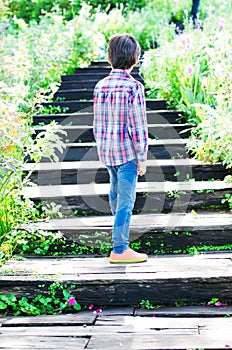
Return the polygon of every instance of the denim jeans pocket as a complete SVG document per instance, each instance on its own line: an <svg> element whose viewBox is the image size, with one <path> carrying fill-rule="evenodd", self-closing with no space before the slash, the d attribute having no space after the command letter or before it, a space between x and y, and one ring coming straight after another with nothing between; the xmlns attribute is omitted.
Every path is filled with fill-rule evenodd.
<svg viewBox="0 0 232 350"><path fill-rule="evenodd" d="M123 171L126 170L131 171L129 170L133 171L133 169L136 173L137 172L138 164L137 166L138 162L137 164L137 159L135 159L130 161L129 161L126 163L119 165L118 168L119 169Z"/></svg>

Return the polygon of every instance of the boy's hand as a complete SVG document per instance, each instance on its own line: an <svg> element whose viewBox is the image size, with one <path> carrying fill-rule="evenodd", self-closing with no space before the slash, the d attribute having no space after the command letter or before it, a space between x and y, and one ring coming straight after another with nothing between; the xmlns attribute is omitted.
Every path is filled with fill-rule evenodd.
<svg viewBox="0 0 232 350"><path fill-rule="evenodd" d="M141 176L145 175L146 171L146 161L144 162L138 162L138 175Z"/></svg>

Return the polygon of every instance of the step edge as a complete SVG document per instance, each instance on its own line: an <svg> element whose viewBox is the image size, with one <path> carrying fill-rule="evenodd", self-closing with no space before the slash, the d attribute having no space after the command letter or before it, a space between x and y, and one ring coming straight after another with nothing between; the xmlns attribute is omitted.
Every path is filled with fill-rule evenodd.
<svg viewBox="0 0 232 350"><path fill-rule="evenodd" d="M82 170L86 165L86 169L106 169L106 167L98 161L69 161L65 162L42 162L37 164L33 163L25 163L23 167L24 170L31 170L32 168L40 170L46 169L46 165L48 168L53 167L58 168L58 170L72 169L76 169L78 170L81 166ZM200 166L204 167L213 166L220 166L224 168L221 162L215 163L205 163L196 159L190 158L185 158L181 159L173 159L161 160L163 159L151 160L153 159L147 161L147 168L152 167L163 167L167 166L167 167L171 166L175 167L188 165L191 166ZM55 168L50 170L56 170ZM167 162L167 164L164 163Z"/></svg>
<svg viewBox="0 0 232 350"><path fill-rule="evenodd" d="M93 112L82 112L78 113L74 112L73 113L69 113L45 114L38 114L33 116L33 118L49 117L54 116L58 117L61 116L66 116L64 117L73 116L77 116L86 115L93 116ZM180 114L184 113L182 111L168 110L150 110L146 111L146 114L150 114L155 113L155 114L164 113L171 113L176 114L176 113ZM60 101L55 101L58 102ZM170 125L172 125L171 123Z"/></svg>
<svg viewBox="0 0 232 350"><path fill-rule="evenodd" d="M28 187L23 187L21 193L24 197L32 199L47 198L77 197L81 196L88 197L92 197L102 195L108 195L110 183L98 184L94 183L92 184L75 184L47 185ZM232 184L225 183L224 181L217 181L213 182L205 181L191 181L187 182L173 182L169 181L161 182L140 182L137 184L136 193L139 194L143 193L152 194L164 193L176 191L183 191L187 194L193 191L212 190L215 192L219 191L223 191L227 190L232 189ZM220 185L218 186L211 186L213 185Z"/></svg>

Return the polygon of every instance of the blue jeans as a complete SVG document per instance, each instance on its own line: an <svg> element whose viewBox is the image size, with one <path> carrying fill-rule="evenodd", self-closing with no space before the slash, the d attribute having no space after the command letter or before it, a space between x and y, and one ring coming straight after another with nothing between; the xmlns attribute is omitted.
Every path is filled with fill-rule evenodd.
<svg viewBox="0 0 232 350"><path fill-rule="evenodd" d="M133 160L121 165L115 166L107 166L108 171L110 176L110 187L109 200L111 208L112 213L115 217L113 229L112 233L113 247L113 252L119 254L123 253L127 249L129 245L129 239L130 221L136 197L136 191L137 173L138 169L137 160Z"/></svg>

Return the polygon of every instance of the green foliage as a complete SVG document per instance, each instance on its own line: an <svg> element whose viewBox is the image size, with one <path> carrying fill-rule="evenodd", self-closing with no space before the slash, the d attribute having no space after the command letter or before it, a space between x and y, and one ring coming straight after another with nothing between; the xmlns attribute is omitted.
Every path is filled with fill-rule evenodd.
<svg viewBox="0 0 232 350"><path fill-rule="evenodd" d="M124 16L122 9L114 9L109 13L99 12L94 15L94 19L99 31L105 36L106 43L114 33L123 33L127 32L135 36L138 41L143 49L153 48L157 46L157 42L160 40L160 36L171 37L174 35L174 26L169 26L168 22L169 20L167 15L156 10L154 6L148 4L146 7L137 12L129 12Z"/></svg>
<svg viewBox="0 0 232 350"><path fill-rule="evenodd" d="M232 195L228 193L228 194L225 195L225 199L224 197L221 201L222 204L227 203L229 207L230 210L232 210Z"/></svg>
<svg viewBox="0 0 232 350"><path fill-rule="evenodd" d="M92 237L81 235L77 242L68 239L59 232L51 232L39 229L39 222L35 223L27 224L18 229L12 230L8 233L4 235L4 244L1 245L0 250L3 254L2 258L7 259L14 253L18 257L26 255L35 256L57 256L70 255L97 254L102 255L109 254L112 249L111 239L108 234L96 232ZM49 214L46 209L43 213L40 212L40 216L49 219ZM140 242L137 246L137 249L139 249Z"/></svg>
<svg viewBox="0 0 232 350"><path fill-rule="evenodd" d="M13 15L24 20L28 23L33 20L40 22L41 16L48 12L55 12L63 15L65 20L69 20L73 19L77 15L78 15L82 7L83 2L80 0L40 0L36 1L20 0L13 0L8 2L8 6ZM89 5L93 8L92 12L99 10L99 9L109 11L119 5L122 7L124 12L131 10L135 10L144 7L146 4L146 0L137 0L128 2L124 0L115 0L111 1L107 0L102 1L98 0L86 0L85 3Z"/></svg>
<svg viewBox="0 0 232 350"><path fill-rule="evenodd" d="M75 310L77 311L81 310L81 306L76 300L74 296L65 288L68 287L58 283L54 283L48 286L48 290L45 295L41 293L31 300L26 297L18 298L15 295L11 294L6 295L0 294L0 310L6 314L13 314L14 316L23 315L32 315L53 314L57 314L63 312L63 311L68 312ZM45 285L40 287L45 287Z"/></svg>
<svg viewBox="0 0 232 350"><path fill-rule="evenodd" d="M212 96L206 95L206 89L201 89L209 72L206 55L199 49L199 33L192 31L191 34L183 34L175 37L171 42L163 41L159 49L146 52L142 69L147 84L154 94L159 98L165 98L170 101L176 108L184 111L191 116L190 122L195 122L195 109L193 106L194 103L212 103Z"/></svg>
<svg viewBox="0 0 232 350"><path fill-rule="evenodd" d="M16 253L21 254L25 254L36 255L40 256L49 255L49 251L52 249L50 248L58 245L56 244L61 244L65 240L60 232L55 233L37 229L37 230L32 228L30 229L25 230L21 229L13 231L11 234L6 235L6 241L9 245L13 246L15 243L15 249Z"/></svg>
<svg viewBox="0 0 232 350"><path fill-rule="evenodd" d="M158 309L162 307L162 305L156 305L152 302L149 300L141 300L140 305L141 308L144 309Z"/></svg>
<svg viewBox="0 0 232 350"><path fill-rule="evenodd" d="M48 107L44 106L42 108L42 113L40 114L56 114L65 113L70 109L67 107L55 106L49 105Z"/></svg>
<svg viewBox="0 0 232 350"><path fill-rule="evenodd" d="M184 111L188 122L198 124L192 132L192 137L186 146L200 160L208 162L216 162L221 161L227 168L232 167L232 140L231 125L232 119L231 106L232 84L230 68L231 36L231 16L232 12L231 5L227 8L220 6L215 0L212 5L215 11L212 15L212 8L208 8L207 18L204 23L204 31L193 30L191 23L185 22L185 33L174 37L171 41L161 39L159 48L145 53L142 69L147 85L151 89L151 97L164 98L170 101L173 108Z"/></svg>
<svg viewBox="0 0 232 350"><path fill-rule="evenodd" d="M221 302L219 299L220 298L214 297L213 296L209 302L208 301L206 305L209 306L214 306L219 307L224 306L228 306L228 304L226 303ZM227 317L229 316L230 318L230 315L227 315Z"/></svg>
<svg viewBox="0 0 232 350"><path fill-rule="evenodd" d="M219 246L213 245L202 245L198 246L190 247L183 251L185 253L194 254L198 254L198 252L216 251L229 250L231 250L232 248L232 244L227 244Z"/></svg>
<svg viewBox="0 0 232 350"><path fill-rule="evenodd" d="M91 13L104 12L108 14L115 8L120 8L120 9L124 15L132 11L138 10L148 6L154 8L152 15L159 13L161 17L167 16L169 21L180 22L184 22L186 18L190 16L191 2L190 0L183 0L175 1L169 0L164 2L160 0L136 0L128 2L124 0L115 0L111 1L107 0L102 1L98 0L85 0L85 3L91 6ZM3 0L2 11L4 10L4 14L9 16L13 15L24 20L28 23L33 20L39 22L42 16L43 16L47 13L55 13L64 16L64 20L70 20L79 14L83 4L82 0L39 0L35 1L21 0L11 0L9 1ZM228 5L224 1L220 2L217 0L211 1L210 8L207 1L208 0L201 0L201 5L199 9L199 14L200 18L205 18L209 12L214 12L218 9L223 10ZM156 24L154 18L153 23Z"/></svg>
<svg viewBox="0 0 232 350"><path fill-rule="evenodd" d="M232 182L232 175L227 175L226 177L225 175L224 181L227 183L231 184Z"/></svg>
<svg viewBox="0 0 232 350"><path fill-rule="evenodd" d="M28 156L38 162L42 157L47 157L51 159L56 160L54 152L57 148L61 150L63 149L61 138L62 131L55 123L45 126L45 130L41 132L34 141L30 134L30 128L26 119L20 113L11 114L6 112L5 119L1 118L1 123L0 130L4 136L0 142L0 231L0 248L3 243L8 244L13 248L7 251L8 256L10 251L14 251L14 247L17 242L9 241L8 235L13 231L18 229L20 225L32 222L40 217L39 211L31 200L22 196L22 190L24 186L30 185L29 176L30 178L30 172L24 177L24 157ZM59 129L59 134L57 133Z"/></svg>
<svg viewBox="0 0 232 350"><path fill-rule="evenodd" d="M92 45L92 41L96 34L101 32L104 36L107 43L112 34L119 33L128 32L134 35L140 43L141 47L145 49L156 47L157 43L161 41L161 37L171 39L175 34L175 25L168 26L171 21L182 21L189 16L191 5L190 0L174 1L168 1L164 3L159 0L150 1L144 0L138 0L127 2L124 0L118 2L118 0L110 1L88 0L89 10L89 15L90 21L83 26L83 28L93 28L89 40L81 40L82 35L78 38L82 45L78 48L84 49ZM83 7L86 8L79 0L54 0L27 1L25 0L16 0L8 2L9 10L19 19L24 19L26 23L31 23L33 20L38 22L43 20L44 16L49 17L47 13L54 13L57 15L62 15L64 20L74 20L83 17ZM94 24L97 30L93 30ZM85 39L89 35L84 35ZM17 20L15 24L17 27Z"/></svg>
<svg viewBox="0 0 232 350"><path fill-rule="evenodd" d="M155 308L153 304L148 300L141 300L140 305L142 309L153 309Z"/></svg>
<svg viewBox="0 0 232 350"><path fill-rule="evenodd" d="M192 136L187 145L188 149L192 151L198 159L208 162L216 162L220 161L228 168L232 168L232 137L231 128L232 116L229 99L229 95L227 100L226 94L219 91L217 93L217 105L216 109L206 105L196 105L197 114L200 121L196 127L192 132Z"/></svg>
<svg viewBox="0 0 232 350"><path fill-rule="evenodd" d="M81 9L80 16L65 24L62 16L54 15L43 16L39 24L34 22L28 25L22 20L16 19L12 22L3 19L8 29L0 42L0 58L1 64L5 68L0 70L0 174L0 248L0 260L8 258L15 249L16 241L9 244L9 234L19 229L20 225L28 223L38 219L40 214L32 204L29 198L23 198L22 193L23 187L32 185L29 180L30 173L25 177L24 166L25 159L31 159L37 164L43 156L57 162L58 158L55 154L57 148L61 153L64 147L62 140L64 132L54 121L49 125L44 126L44 130L35 137L33 137L34 130L31 125L33 115L41 111L41 103L50 101L59 84L61 74L73 71L74 67L85 65L97 56L94 50L102 36L97 33L90 18L90 10L88 6ZM56 111L61 112L65 112L57 107ZM91 35L95 31L94 39Z"/></svg>
<svg viewBox="0 0 232 350"><path fill-rule="evenodd" d="M180 198L181 194L182 195L187 193L184 191L178 191L174 190L172 191L168 191L166 192L166 196L169 198Z"/></svg>
<svg viewBox="0 0 232 350"><path fill-rule="evenodd" d="M138 251L141 249L141 242L139 241L135 241L137 242L132 242L131 241L130 246L133 250Z"/></svg>
<svg viewBox="0 0 232 350"><path fill-rule="evenodd" d="M174 231L169 231L171 232L167 232L171 235L173 235L173 234L177 236L180 234L188 236L193 236L191 235L193 234L188 231L184 231L180 232L176 231L172 232Z"/></svg>

